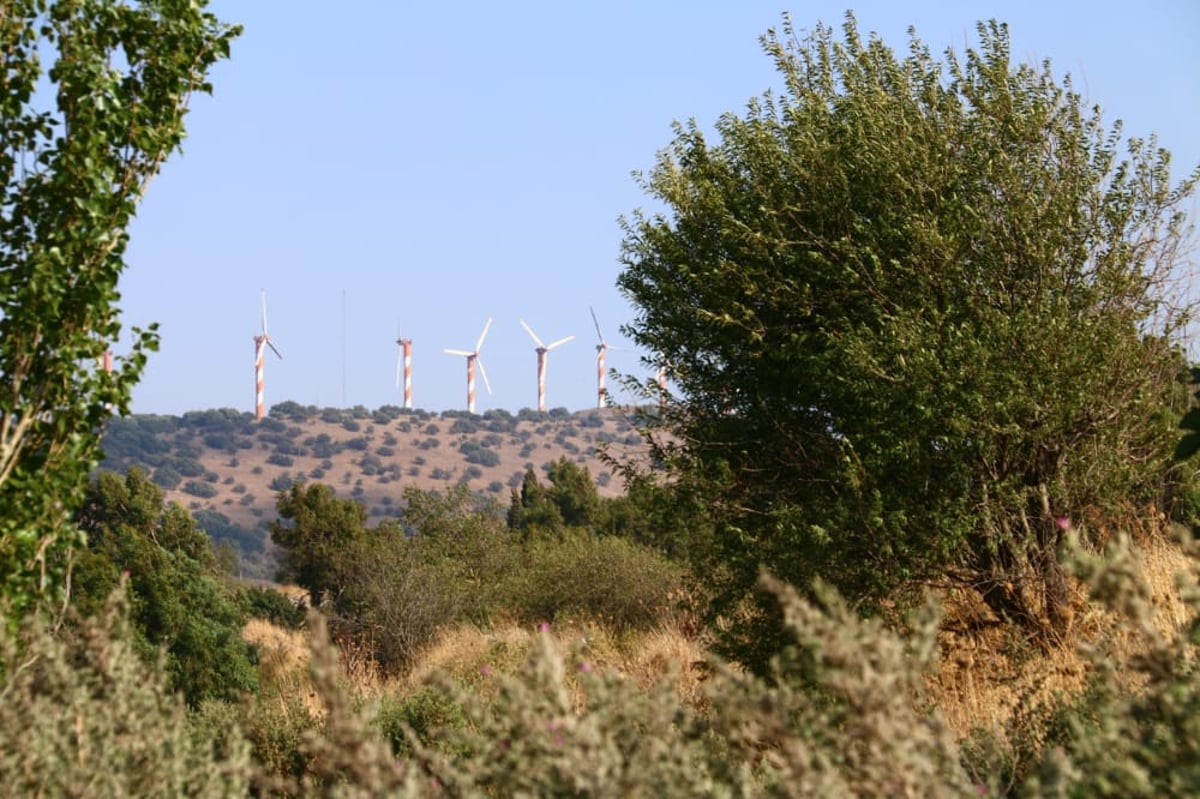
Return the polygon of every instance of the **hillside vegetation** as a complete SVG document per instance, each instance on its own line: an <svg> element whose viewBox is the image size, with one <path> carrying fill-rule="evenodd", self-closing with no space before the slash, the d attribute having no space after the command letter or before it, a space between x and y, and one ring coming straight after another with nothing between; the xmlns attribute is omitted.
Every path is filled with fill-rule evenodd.
<svg viewBox="0 0 1200 799"><path fill-rule="evenodd" d="M618 409L592 410L571 413L561 407L544 413L524 409L515 415L499 409L475 415L450 411L439 413L386 406L376 410L318 408L287 402L272 406L266 418L256 421L252 414L228 409L191 411L180 416L140 415L112 419L104 430L102 468L123 473L132 466L141 469L162 489L167 500L183 504L217 543L229 543L238 551L244 576L272 577L273 564L267 524L277 518L276 495L297 482L326 483L340 496L360 500L373 518L398 516L403 488L433 489L465 484L473 492L505 505L530 468L544 477L553 462L564 458L588 470L600 496L615 497L625 489L600 456L601 450L624 462L647 450L629 412Z"/></svg>
<svg viewBox="0 0 1200 799"><path fill-rule="evenodd" d="M1051 66L1012 64L1007 27L981 22L978 46L939 61L913 34L903 57L847 17L839 33L821 24L801 38L788 19L761 39L782 86L706 129L681 124L642 182L662 211L625 218L619 287L635 307L626 335L671 368L671 392L649 396L636 424L618 412L474 415L278 405L264 421L230 410L121 419L157 334L135 330L133 353L112 371L93 366L120 332L117 286L130 220L148 180L183 138L183 110L238 31L204 12L204 0L3 0L0 10L0 174L0 368L10 388L0 399L0 784L18 796L1143 797L1200 796L1200 476L1188 460L1200 450L1200 406L1176 284L1189 252L1187 209L1200 173L1172 184L1169 155L1150 138L1124 142Z"/></svg>

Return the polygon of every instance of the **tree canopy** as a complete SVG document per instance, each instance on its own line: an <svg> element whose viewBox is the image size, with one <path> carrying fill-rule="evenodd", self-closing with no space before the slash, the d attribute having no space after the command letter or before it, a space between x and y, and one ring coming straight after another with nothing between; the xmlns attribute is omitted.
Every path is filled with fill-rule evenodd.
<svg viewBox="0 0 1200 799"><path fill-rule="evenodd" d="M184 507L174 503L164 508L162 491L136 468L123 476L104 471L88 484L84 502L74 518L87 537L87 547L75 553L71 605L85 615L99 615L125 576L130 604L132 626L141 656L151 663L163 648L164 664L174 688L182 692L190 705L197 706L205 699L236 699L257 688L254 653L241 636L242 616L219 582L211 542Z"/></svg>
<svg viewBox="0 0 1200 799"><path fill-rule="evenodd" d="M803 38L786 22L761 40L782 78L783 89L752 100L744 114L721 116L711 142L696 122L680 126L642 185L666 210L627 218L619 287L637 310L625 333L669 363L677 393L651 421L659 434L657 452L681 489L708 498L718 530L708 569L730 604L742 601L763 566L802 586L819 574L859 601L876 600L925 581L948 578L977 588L996 610L1036 626L1064 624L1067 600L1055 553L1068 527L1095 536L1104 526L1084 524L1123 502L1161 502L1183 389L1182 312L1172 283L1188 230L1183 209L1198 173L1172 184L1169 156L1152 137L1123 139L1051 66L1013 63L1007 26L992 21L978 25L978 46L937 59L912 32L906 54L899 55L847 16L840 34L822 25Z"/></svg>
<svg viewBox="0 0 1200 799"><path fill-rule="evenodd" d="M100 426L113 411L127 411L129 394L157 340L154 330L134 331L131 349L110 374L98 364L120 335L117 283L123 269L128 225L150 181L184 138L184 119L191 94L210 90L206 75L225 56L239 29L220 23L201 0L0 0L0 376L0 583L18 605L59 584L48 556L63 539L72 508L81 501L87 474L97 463Z"/></svg>

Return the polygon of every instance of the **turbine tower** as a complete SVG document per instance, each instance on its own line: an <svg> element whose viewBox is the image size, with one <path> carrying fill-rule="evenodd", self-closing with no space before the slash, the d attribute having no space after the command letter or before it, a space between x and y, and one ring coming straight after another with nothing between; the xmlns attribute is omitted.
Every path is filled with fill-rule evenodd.
<svg viewBox="0 0 1200 799"><path fill-rule="evenodd" d="M114 358L112 349L106 349L99 359L99 364L106 376L111 375L114 365ZM113 404L107 401L103 406L110 411L113 409Z"/></svg>
<svg viewBox="0 0 1200 799"><path fill-rule="evenodd" d="M657 380L659 392L659 404L661 408L666 405L667 397L667 377L669 365L669 361L661 360L657 372Z"/></svg>
<svg viewBox="0 0 1200 799"><path fill-rule="evenodd" d="M574 335L563 338L548 345L544 345L534 332L522 319L520 323L536 344L537 366L538 411L542 412L546 411L545 391L545 374L547 353L551 350L574 339Z"/></svg>
<svg viewBox="0 0 1200 799"><path fill-rule="evenodd" d="M488 379L482 362L479 358L479 353L493 319L489 317L486 323L473 351L445 348L444 352L448 354L463 356L467 359L467 378L468 412L475 414L475 367L477 362L486 387L489 394L492 393Z"/></svg>
<svg viewBox="0 0 1200 799"><path fill-rule="evenodd" d="M605 386L606 370L605 365L606 351L610 349L619 350L624 348L608 345L604 337L593 309L589 305L589 310L593 319L599 342L596 346L597 356L597 407L603 409L607 403L607 394Z"/></svg>
<svg viewBox="0 0 1200 799"><path fill-rule="evenodd" d="M260 291L262 334L254 337L255 347L255 379L256 387L255 418L261 420L265 414L264 373L264 364L265 348L269 347L278 358L282 359L282 355L272 342L267 331L267 322L265 289Z"/></svg>
<svg viewBox="0 0 1200 799"><path fill-rule="evenodd" d="M403 405L404 409L412 409L412 366L411 362L412 342L411 338L404 338L398 330L398 337L396 341L398 348L398 355L396 379L397 388L401 385L401 377L403 377L403 394L404 398Z"/></svg>

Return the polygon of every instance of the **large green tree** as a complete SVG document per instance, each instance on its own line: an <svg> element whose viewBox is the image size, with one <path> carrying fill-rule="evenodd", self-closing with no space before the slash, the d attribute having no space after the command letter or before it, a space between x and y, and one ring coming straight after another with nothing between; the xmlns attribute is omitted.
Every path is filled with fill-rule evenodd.
<svg viewBox="0 0 1200 799"><path fill-rule="evenodd" d="M192 93L210 90L205 75L227 52L237 29L221 23L197 0L0 0L0 387L0 591L20 606L61 582L48 555L66 539L71 511L82 499L87 474L97 463L99 430L113 410L126 411L130 392L157 340L153 330L134 331L131 351L110 374L98 367L98 360L120 334L117 283L123 269L128 225L150 180L184 139L184 116Z"/></svg>
<svg viewBox="0 0 1200 799"><path fill-rule="evenodd" d="M354 543L366 536L368 515L367 507L356 500L337 497L332 487L322 484L297 484L279 494L276 503L279 519L271 522L269 526L272 541L281 548L280 567L277 576L282 582L293 582L309 591L311 606L316 607L331 598L336 599L345 586L343 554Z"/></svg>
<svg viewBox="0 0 1200 799"><path fill-rule="evenodd" d="M902 56L874 36L863 38L849 14L840 33L823 25L801 38L788 23L762 40L782 79L782 91L752 100L745 114L720 117L712 142L695 122L682 126L642 183L665 210L626 219L620 287L638 311L626 334L670 363L676 393L656 417L658 456L672 468L675 485L707 498L719 529L709 572L729 604L746 598L761 565L802 586L818 574L865 601L946 577L978 589L995 610L1049 632L1067 621L1067 596L1056 553L1068 526L1093 535L1085 522L1126 501L1148 505L1159 497L1173 442L1172 404L1181 397L1181 325L1171 281L1187 232L1183 208L1198 174L1172 185L1167 154L1152 138L1124 140L1050 66L1013 63L1007 27L994 22L979 25L977 47L935 58L913 33Z"/></svg>

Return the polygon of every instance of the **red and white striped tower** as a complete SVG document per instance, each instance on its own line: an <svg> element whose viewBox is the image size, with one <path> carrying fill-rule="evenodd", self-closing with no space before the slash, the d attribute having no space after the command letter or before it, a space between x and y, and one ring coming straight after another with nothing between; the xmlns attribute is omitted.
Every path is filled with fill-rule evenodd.
<svg viewBox="0 0 1200 799"><path fill-rule="evenodd" d="M541 413L546 411L546 401L545 376L547 353L551 350L574 339L574 334L545 346L528 325L523 320L519 320L522 326L535 342L537 357L537 371L538 409Z"/></svg>
<svg viewBox="0 0 1200 799"><path fill-rule="evenodd" d="M597 407L603 409L606 405L605 370L605 352L607 348L605 344L601 343L596 346L597 354L597 378L598 394Z"/></svg>
<svg viewBox="0 0 1200 799"><path fill-rule="evenodd" d="M401 337L395 340L399 348L397 368L397 386L400 386L401 376L403 379L403 408L412 409L412 366L411 362L412 340Z"/></svg>
<svg viewBox="0 0 1200 799"><path fill-rule="evenodd" d="M265 290L260 292L261 304L261 310L262 334L254 337L255 347L255 383L256 387L255 402L255 419L262 419L265 415L265 383L264 372L265 348L269 347L282 360L282 355L272 342L267 331L267 324Z"/></svg>
<svg viewBox="0 0 1200 799"><path fill-rule="evenodd" d="M264 358L264 353L266 342L266 336L259 335L254 337L255 347L255 419L262 419L264 415L265 399Z"/></svg>
<svg viewBox="0 0 1200 799"><path fill-rule="evenodd" d="M476 407L475 363L477 359L477 355L469 355L467 358L467 374L468 396L468 412L474 414Z"/></svg>
<svg viewBox="0 0 1200 799"><path fill-rule="evenodd" d="M114 363L113 358L113 352L110 350L106 350L98 359L101 367L106 375L111 375ZM111 411L113 407L113 403L105 403L105 408Z"/></svg>
<svg viewBox="0 0 1200 799"><path fill-rule="evenodd" d="M657 377L659 392L659 401L660 407L665 406L667 397L667 374L668 366L666 362L662 362L659 367Z"/></svg>
<svg viewBox="0 0 1200 799"><path fill-rule="evenodd" d="M489 394L491 394L491 388L482 362L479 358L479 353L493 319L489 317L473 351L445 348L444 352L454 355L464 356L467 360L468 413L475 414L475 367L477 362L486 387Z"/></svg>
<svg viewBox="0 0 1200 799"><path fill-rule="evenodd" d="M607 350L611 348L617 350L623 349L609 346L604 337L593 309L589 305L589 310L593 319L599 342L596 346L597 356L597 407L603 409L607 403L607 394L605 386L606 371L605 364Z"/></svg>

